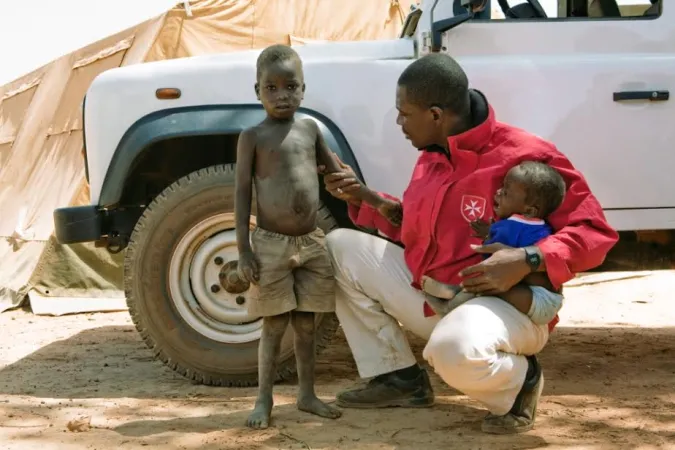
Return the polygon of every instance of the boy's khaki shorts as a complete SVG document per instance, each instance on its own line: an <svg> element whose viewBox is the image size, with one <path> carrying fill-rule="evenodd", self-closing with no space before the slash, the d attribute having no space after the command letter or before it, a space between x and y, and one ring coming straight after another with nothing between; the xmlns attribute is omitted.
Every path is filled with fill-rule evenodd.
<svg viewBox="0 0 675 450"><path fill-rule="evenodd" d="M253 231L251 238L253 250L259 261L260 278L257 285L252 284L248 305L248 313L260 316L276 316L293 310L320 313L335 311L335 281L333 269L325 245L325 234L319 228L308 234L301 236L288 236L258 228Z"/></svg>

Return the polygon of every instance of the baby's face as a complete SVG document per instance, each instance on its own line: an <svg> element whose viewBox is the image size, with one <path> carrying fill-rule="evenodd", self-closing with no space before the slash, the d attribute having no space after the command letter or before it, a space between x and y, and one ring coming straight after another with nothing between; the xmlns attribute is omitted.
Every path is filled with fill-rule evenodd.
<svg viewBox="0 0 675 450"><path fill-rule="evenodd" d="M500 219L507 218L515 214L519 214L529 216L532 208L526 204L526 188L524 184L516 180L514 176L509 172L505 177L503 185L496 193L494 199L494 211L496 216Z"/></svg>

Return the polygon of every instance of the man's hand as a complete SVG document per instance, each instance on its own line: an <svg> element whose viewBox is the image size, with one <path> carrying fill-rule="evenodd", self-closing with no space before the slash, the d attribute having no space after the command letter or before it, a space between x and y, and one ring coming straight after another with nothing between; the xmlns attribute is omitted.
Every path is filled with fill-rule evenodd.
<svg viewBox="0 0 675 450"><path fill-rule="evenodd" d="M326 168L323 164L318 166L318 172L324 175L324 181L326 190L333 196L347 202L356 203L360 203L364 192L366 188L364 184L360 181L351 167L343 162L336 154L333 154L334 158L336 159L342 170L338 172L326 173Z"/></svg>
<svg viewBox="0 0 675 450"><path fill-rule="evenodd" d="M237 268L239 277L246 280L250 283L256 284L259 280L259 264L255 255L252 251L239 252L239 257L238 264Z"/></svg>
<svg viewBox="0 0 675 450"><path fill-rule="evenodd" d="M488 222L481 219L477 219L469 224L474 232L473 237L477 237L483 240L487 239L489 235L489 230L492 223L494 223L494 219Z"/></svg>
<svg viewBox="0 0 675 450"><path fill-rule="evenodd" d="M469 267L460 272L460 276L465 278L461 285L466 291L480 295L494 295L504 293L524 279L531 271L526 261L524 248L513 248L497 243L481 246L472 246L473 250L479 253L492 254L488 259Z"/></svg>

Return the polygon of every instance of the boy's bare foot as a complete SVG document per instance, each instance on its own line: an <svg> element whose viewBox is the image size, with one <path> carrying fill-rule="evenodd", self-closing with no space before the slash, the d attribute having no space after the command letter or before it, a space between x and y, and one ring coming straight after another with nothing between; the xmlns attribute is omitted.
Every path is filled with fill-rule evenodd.
<svg viewBox="0 0 675 450"><path fill-rule="evenodd" d="M251 428L258 429L264 429L269 427L270 419L273 402L270 398L270 400L258 400L253 411L249 416L247 420L247 426Z"/></svg>
<svg viewBox="0 0 675 450"><path fill-rule="evenodd" d="M342 412L338 409L328 405L315 396L298 398L297 403L297 408L302 411L317 415L324 418L337 419L342 415Z"/></svg>

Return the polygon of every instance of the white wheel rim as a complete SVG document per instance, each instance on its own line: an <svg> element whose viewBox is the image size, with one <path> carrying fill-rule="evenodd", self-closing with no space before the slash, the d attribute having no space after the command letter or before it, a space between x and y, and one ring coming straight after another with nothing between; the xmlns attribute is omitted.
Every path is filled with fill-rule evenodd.
<svg viewBox="0 0 675 450"><path fill-rule="evenodd" d="M220 283L219 273L224 265L231 261L237 261L238 255L234 225L234 214L224 213L207 218L190 229L181 239L171 257L169 272L169 288L172 301L183 320L199 333L210 339L224 343L243 343L260 340L262 321L260 317L249 315L246 309L249 290L239 293L227 292ZM214 285L220 287L216 293L211 290ZM245 300L243 304L236 303L239 297L239 301ZM219 256L223 261L216 260Z"/></svg>

